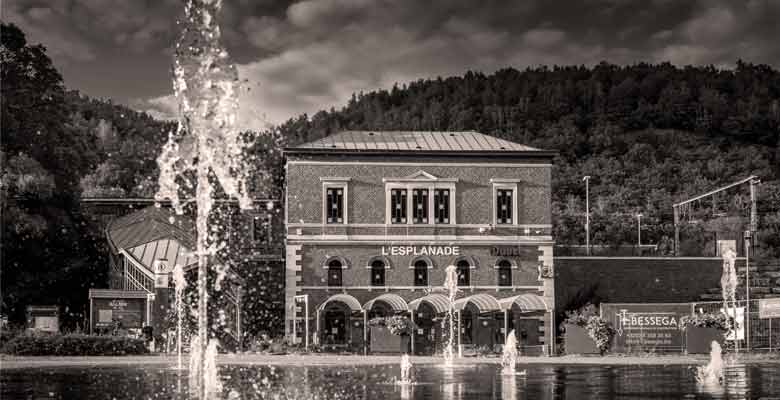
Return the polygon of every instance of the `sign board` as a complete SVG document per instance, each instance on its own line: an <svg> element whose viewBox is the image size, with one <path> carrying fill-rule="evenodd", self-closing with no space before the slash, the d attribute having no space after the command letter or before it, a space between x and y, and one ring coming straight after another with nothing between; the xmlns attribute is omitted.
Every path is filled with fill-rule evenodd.
<svg viewBox="0 0 780 400"><path fill-rule="evenodd" d="M768 298L764 299L759 299L759 318L763 319L776 318L780 318L780 298Z"/></svg>
<svg viewBox="0 0 780 400"><path fill-rule="evenodd" d="M490 255L497 257L521 257L525 259L537 259L540 253L537 246L492 246L490 249Z"/></svg>
<svg viewBox="0 0 780 400"><path fill-rule="evenodd" d="M684 332L680 329L682 317L692 314L690 304L676 303L650 303L618 304L602 303L601 308L601 315L616 331L611 350L616 353L637 352L681 352L684 348Z"/></svg>
<svg viewBox="0 0 780 400"><path fill-rule="evenodd" d="M94 328L112 328L118 323L125 329L140 328L144 325L144 320L146 304L146 299L140 298L94 298L92 306L93 314L92 319Z"/></svg>
<svg viewBox="0 0 780 400"><path fill-rule="evenodd" d="M735 340L735 332L736 334L736 340L740 341L745 339L745 307L736 307L736 315L734 308L728 308L728 312L727 315L734 318L735 326L733 330L727 333L724 339L731 341ZM720 312L723 313L724 309L720 309Z"/></svg>
<svg viewBox="0 0 780 400"><path fill-rule="evenodd" d="M459 246L444 246L433 245L429 246L382 246L382 255L403 256L418 256L422 255L429 256L456 256L460 255L460 250Z"/></svg>
<svg viewBox="0 0 780 400"><path fill-rule="evenodd" d="M169 288L169 274L171 273L172 269L166 259L159 259L154 261L155 284L155 288Z"/></svg>

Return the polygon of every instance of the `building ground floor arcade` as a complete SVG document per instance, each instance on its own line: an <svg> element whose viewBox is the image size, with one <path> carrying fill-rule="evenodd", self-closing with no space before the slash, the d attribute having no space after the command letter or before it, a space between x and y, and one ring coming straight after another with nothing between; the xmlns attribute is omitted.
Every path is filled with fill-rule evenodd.
<svg viewBox="0 0 780 400"><path fill-rule="evenodd" d="M378 317L405 315L414 322L415 328L406 349L416 354L440 354L451 336L456 351L500 350L510 332L514 330L522 354L547 354L554 339L554 303L552 275L552 246L548 244L507 244L498 246L486 244L409 245L387 246L372 244L288 244L286 263L286 335L302 345L316 344L327 350L356 352L402 351L400 347L379 345L378 341L388 340L387 336L377 335L371 321ZM458 287L453 303L443 288L445 267L455 266L458 273Z"/></svg>

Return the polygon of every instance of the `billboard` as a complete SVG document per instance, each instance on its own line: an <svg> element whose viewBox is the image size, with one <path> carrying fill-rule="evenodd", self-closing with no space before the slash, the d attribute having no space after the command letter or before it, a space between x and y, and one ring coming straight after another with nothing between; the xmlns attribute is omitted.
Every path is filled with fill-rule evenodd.
<svg viewBox="0 0 780 400"><path fill-rule="evenodd" d="M127 329L141 328L145 322L146 304L146 299L142 298L92 298L92 314L93 328L112 328L118 323L122 328Z"/></svg>
<svg viewBox="0 0 780 400"><path fill-rule="evenodd" d="M681 317L691 314L691 305L686 303L649 303L621 304L601 303L601 317L612 325L616 332L611 348L612 352L620 353L639 352L682 352L684 348L684 332L681 328Z"/></svg>

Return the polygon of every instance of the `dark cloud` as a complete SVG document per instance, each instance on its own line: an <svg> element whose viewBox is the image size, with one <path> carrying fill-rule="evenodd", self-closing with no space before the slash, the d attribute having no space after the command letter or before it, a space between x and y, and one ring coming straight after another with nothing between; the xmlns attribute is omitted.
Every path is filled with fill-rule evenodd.
<svg viewBox="0 0 780 400"><path fill-rule="evenodd" d="M354 91L366 91L421 78L461 74L469 68L489 72L508 66L521 68L543 64L593 64L604 60L619 64L669 61L677 65L708 64L731 68L738 59L780 67L779 32L780 2L773 0L752 0L741 3L727 0L586 0L555 2L541 0L516 2L485 0L476 3L445 0L309 0L292 3L272 1L226 0L222 21L224 41L237 62L242 78L248 80L243 94L242 121L253 126L266 119L276 123L297 114L343 104ZM145 98L150 100L133 103L140 107L148 105L160 113L160 104L172 105L169 79L170 49L177 32L174 22L182 8L179 0L106 2L95 0L76 0L67 7L48 7L45 3L13 8L11 15L35 39L51 47L56 61L80 66L80 70L66 74L67 83L121 99ZM47 29L39 28L35 21L47 21Z"/></svg>

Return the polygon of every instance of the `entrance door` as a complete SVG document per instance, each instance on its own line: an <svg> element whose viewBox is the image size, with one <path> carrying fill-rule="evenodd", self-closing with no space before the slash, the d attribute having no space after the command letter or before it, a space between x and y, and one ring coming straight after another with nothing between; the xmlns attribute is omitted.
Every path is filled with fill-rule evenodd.
<svg viewBox="0 0 780 400"><path fill-rule="evenodd" d="M434 322L435 312L434 308L424 301L415 312L414 319L418 329L414 336L415 344L415 353L419 355L430 355L435 352L435 348L436 340L435 341L436 327L440 325Z"/></svg>
<svg viewBox="0 0 780 400"><path fill-rule="evenodd" d="M335 344L340 345L346 344L346 314L342 311L327 311L325 314L325 319L324 344L329 345Z"/></svg>

